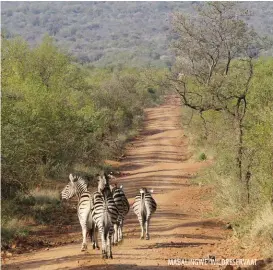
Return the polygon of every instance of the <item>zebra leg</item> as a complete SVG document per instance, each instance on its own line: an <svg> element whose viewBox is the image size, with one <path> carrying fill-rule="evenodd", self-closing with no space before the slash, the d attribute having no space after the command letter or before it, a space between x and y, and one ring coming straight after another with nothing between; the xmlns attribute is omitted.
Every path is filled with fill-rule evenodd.
<svg viewBox="0 0 273 270"><path fill-rule="evenodd" d="M99 251L100 248L98 242L99 244L98 239L98 229L96 225L95 224L94 231L94 236L95 246Z"/></svg>
<svg viewBox="0 0 273 270"><path fill-rule="evenodd" d="M147 219L145 223L146 227L146 240L147 240L151 239L149 237L149 231L148 233L149 225L149 219Z"/></svg>
<svg viewBox="0 0 273 270"><path fill-rule="evenodd" d="M111 242L112 236L110 232L107 239L107 252L108 258L109 258L113 259L111 246Z"/></svg>
<svg viewBox="0 0 273 270"><path fill-rule="evenodd" d="M123 226L123 222L121 221L118 228L118 242L122 241L123 239L123 235L122 230Z"/></svg>
<svg viewBox="0 0 273 270"><path fill-rule="evenodd" d="M114 237L112 238L114 238L113 245L117 245L118 241L118 225L117 224L118 223L114 224L114 235L113 233Z"/></svg>
<svg viewBox="0 0 273 270"><path fill-rule="evenodd" d="M115 238L115 232L111 235L111 239L114 246L115 245L115 241L114 236Z"/></svg>
<svg viewBox="0 0 273 270"><path fill-rule="evenodd" d="M114 246L114 234L112 234L111 239Z"/></svg>
<svg viewBox="0 0 273 270"><path fill-rule="evenodd" d="M81 224L82 226L82 232L83 240L82 244L81 251L85 251L87 250L87 246L86 241L87 231L86 224Z"/></svg>
<svg viewBox="0 0 273 270"><path fill-rule="evenodd" d="M93 243L92 245L93 249L97 249L96 248L99 250L100 248L98 244L98 240L97 235L98 237L98 231L96 226L95 225L94 223L93 226L91 230L90 229L90 234L91 242ZM91 236L92 233L92 238Z"/></svg>
<svg viewBox="0 0 273 270"><path fill-rule="evenodd" d="M141 236L140 239L144 239L144 227L145 221L142 219L140 219L141 232Z"/></svg>
<svg viewBox="0 0 273 270"><path fill-rule="evenodd" d="M104 235L104 231L103 230L101 234L102 248L102 257L103 259L107 258L107 256L106 243Z"/></svg>
<svg viewBox="0 0 273 270"><path fill-rule="evenodd" d="M88 230L91 242L92 243L93 243L92 247L93 245L93 249L95 249L94 244L94 234L93 228Z"/></svg>

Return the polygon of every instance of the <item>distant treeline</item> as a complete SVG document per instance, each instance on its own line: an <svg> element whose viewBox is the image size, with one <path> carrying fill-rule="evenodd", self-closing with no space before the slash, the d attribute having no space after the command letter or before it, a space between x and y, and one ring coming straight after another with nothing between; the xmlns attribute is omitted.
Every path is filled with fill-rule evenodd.
<svg viewBox="0 0 273 270"><path fill-rule="evenodd" d="M21 35L32 45L38 44L46 33L53 36L59 46L65 48L82 63L91 63L95 66L115 65L119 64L140 67L147 66L170 67L174 60L169 45L176 37L172 31L171 23L174 12L182 12L194 16L193 10L204 4L198 1L188 2L100 2L93 1L84 2L1 2L2 30L6 31L7 36ZM244 10L248 10L250 14L243 16L245 20L261 34L272 34L273 16L273 3L267 2L244 2L239 4Z"/></svg>

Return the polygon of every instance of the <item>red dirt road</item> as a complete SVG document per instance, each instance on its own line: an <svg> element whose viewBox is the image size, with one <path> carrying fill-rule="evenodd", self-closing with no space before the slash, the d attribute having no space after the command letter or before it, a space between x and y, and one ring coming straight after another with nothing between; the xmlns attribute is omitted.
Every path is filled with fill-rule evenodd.
<svg viewBox="0 0 273 270"><path fill-rule="evenodd" d="M214 219L205 218L206 214L212 209L211 199L214 192L209 188L191 184L190 180L203 167L208 166L208 162L197 162L191 159L188 149L188 142L180 126L180 119L181 115L179 98L173 95L167 97L164 104L155 108L146 109L144 127L139 137L127 146L126 157L120 165L122 173L126 175L117 180L118 184L122 184L131 204L134 197L140 187L154 188L154 197L158 205L157 211L151 220L150 233L150 240L140 240L140 226L131 208L125 223L124 228L124 242L118 246L113 247L113 255L114 259L110 260L101 259L101 252L92 250L89 242L88 251L84 253L80 251L81 243L73 244L13 257L7 262L3 269L97 269L174 269L174 266L168 266L168 258L206 258L211 254L218 259L225 258L255 258L255 254L250 254L233 246L233 242L229 239L231 232L223 228L223 224ZM219 267L210 266L205 269L219 269ZM201 269L196 266L183 269Z"/></svg>

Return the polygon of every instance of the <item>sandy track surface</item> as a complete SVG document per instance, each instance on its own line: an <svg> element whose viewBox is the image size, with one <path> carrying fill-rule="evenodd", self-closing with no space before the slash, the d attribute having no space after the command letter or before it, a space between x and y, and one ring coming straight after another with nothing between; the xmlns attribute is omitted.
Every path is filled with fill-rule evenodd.
<svg viewBox="0 0 273 270"><path fill-rule="evenodd" d="M198 162L191 159L188 149L188 142L180 126L180 101L178 97L172 95L167 97L164 104L155 108L145 109L145 121L143 130L138 138L128 145L126 152L126 157L120 164L121 170L125 176L117 179L118 184L122 184L131 204L140 187L154 188L154 197L158 205L157 211L151 220L150 233L151 240L140 240L140 228L136 217L131 208L125 222L124 229L124 241L120 245L113 247L113 259L101 260L101 252L92 250L90 244L87 252L80 252L81 243L71 244L64 246L13 257L2 269L120 269L172 269L176 268L168 265L168 258L207 258L210 254L219 258L245 258L243 251L234 251L231 244L226 239L232 232L225 230L222 223L214 219L206 218L207 214L211 209L211 198L214 194L210 188L192 184L190 180L202 168L209 165L208 162ZM255 254L247 254L248 258L255 258ZM201 269L198 267L189 267L184 269ZM206 269L218 269L220 268L211 266Z"/></svg>

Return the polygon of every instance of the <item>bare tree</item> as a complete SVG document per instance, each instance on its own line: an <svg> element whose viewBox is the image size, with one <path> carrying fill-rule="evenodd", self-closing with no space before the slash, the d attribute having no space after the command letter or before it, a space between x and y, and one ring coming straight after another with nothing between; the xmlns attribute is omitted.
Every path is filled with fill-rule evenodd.
<svg viewBox="0 0 273 270"><path fill-rule="evenodd" d="M246 12L241 12L236 4L231 2L207 2L209 3L199 4L196 10L195 16L190 17L181 13L177 13L173 15L173 28L178 37L173 46L176 57L176 62L169 79L173 88L178 92L184 105L199 112L203 122L206 126L206 120L202 113L211 110L227 114L234 123L237 141L236 143L237 153L236 155L238 180L249 183L251 174L249 168L244 174L242 168L243 154L244 118L247 111L247 99L251 80L253 76L253 58L257 56L262 47L262 43L253 29L249 28L242 19Z"/></svg>

